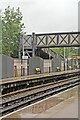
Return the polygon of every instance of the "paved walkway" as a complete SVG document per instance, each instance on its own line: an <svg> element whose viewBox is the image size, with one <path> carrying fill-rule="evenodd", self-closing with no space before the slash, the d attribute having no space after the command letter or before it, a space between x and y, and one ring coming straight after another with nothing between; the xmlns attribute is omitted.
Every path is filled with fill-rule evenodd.
<svg viewBox="0 0 80 120"><path fill-rule="evenodd" d="M38 112L35 114L30 112L26 110L26 108L22 110L18 111L20 112L15 112L6 116L8 118L19 118L21 120L21 118L78 118L78 98L76 93L73 97L69 98L66 100L61 102L53 107L50 108L41 113L38 113ZM68 94L71 94L69 92L68 90ZM65 95L67 95L66 93ZM73 89L72 90L73 92ZM64 97L64 94L63 95Z"/></svg>
<svg viewBox="0 0 80 120"><path fill-rule="evenodd" d="M49 109L43 112L38 114L28 113L23 113L21 114L21 118L78 118L78 99L75 97L71 97L73 98L70 98L67 100Z"/></svg>
<svg viewBox="0 0 80 120"><path fill-rule="evenodd" d="M49 109L42 113L35 116L37 118L78 118L78 99L74 97L73 97L69 99L64 102L61 103L57 105L56 106Z"/></svg>

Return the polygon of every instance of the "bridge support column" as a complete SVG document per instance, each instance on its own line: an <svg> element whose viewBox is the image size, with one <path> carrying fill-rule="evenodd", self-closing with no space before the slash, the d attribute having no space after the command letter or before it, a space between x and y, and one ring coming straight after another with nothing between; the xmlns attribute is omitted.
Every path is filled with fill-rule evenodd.
<svg viewBox="0 0 80 120"><path fill-rule="evenodd" d="M40 72L41 74L45 72L44 71L43 59L39 57L31 57L29 60L29 74L36 74L36 68L40 68Z"/></svg>
<svg viewBox="0 0 80 120"><path fill-rule="evenodd" d="M32 41L33 39L32 46L32 57L35 57L36 46L36 42L35 33L33 31L32 36Z"/></svg>
<svg viewBox="0 0 80 120"><path fill-rule="evenodd" d="M52 59L52 72L62 71L61 70L61 58L56 58Z"/></svg>
<svg viewBox="0 0 80 120"><path fill-rule="evenodd" d="M79 69L80 69L80 58L78 60ZM79 53L79 55L80 55L80 47L79 46L78 53ZM80 56L79 56L80 57Z"/></svg>
<svg viewBox="0 0 80 120"><path fill-rule="evenodd" d="M80 0L78 3L78 30L80 33ZM78 53L79 57L80 57L80 47L79 45ZM78 60L79 70L80 68L80 58ZM80 44L80 35L78 39L78 40Z"/></svg>
<svg viewBox="0 0 80 120"><path fill-rule="evenodd" d="M73 69L73 59L68 59L67 68L67 70Z"/></svg>

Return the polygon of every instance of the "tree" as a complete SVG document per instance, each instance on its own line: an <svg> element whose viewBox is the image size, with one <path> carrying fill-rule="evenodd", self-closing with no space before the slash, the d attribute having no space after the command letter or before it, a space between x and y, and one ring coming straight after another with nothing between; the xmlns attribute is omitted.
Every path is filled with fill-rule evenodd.
<svg viewBox="0 0 80 120"><path fill-rule="evenodd" d="M65 47L65 58L71 58L74 52L75 54L75 51L77 55L78 53L78 49L76 48L75 50L75 47ZM52 48L53 51L55 51L59 53L63 56L64 56L64 47L59 47L55 48Z"/></svg>
<svg viewBox="0 0 80 120"><path fill-rule="evenodd" d="M5 10L4 14L3 12L2 21L2 53L13 57L18 57L18 52L19 38L19 33L23 33L24 23L22 23L22 17L23 19L22 13L21 13L19 8L18 7L15 11L14 7L12 8L11 9L9 5Z"/></svg>
<svg viewBox="0 0 80 120"><path fill-rule="evenodd" d="M2 26L1 13L1 9L0 11L0 55L2 52Z"/></svg>

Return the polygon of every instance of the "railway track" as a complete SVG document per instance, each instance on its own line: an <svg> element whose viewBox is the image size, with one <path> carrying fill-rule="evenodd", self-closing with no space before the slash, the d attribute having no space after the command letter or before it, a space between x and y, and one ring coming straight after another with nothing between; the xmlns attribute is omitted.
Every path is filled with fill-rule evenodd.
<svg viewBox="0 0 80 120"><path fill-rule="evenodd" d="M18 91L7 94L1 95L0 98L2 98L2 103L5 103L6 101L10 101L15 99L16 97L16 99L19 98L23 97L27 94L28 95L38 92L42 90L45 90L51 87L60 85L61 84L65 82L66 84L69 80L70 81L74 79L78 78L78 76L74 77L68 79L57 81L51 83L40 85L33 87L27 89L27 88L22 90L18 90Z"/></svg>
<svg viewBox="0 0 80 120"><path fill-rule="evenodd" d="M25 106L27 106L31 104L41 100L50 96L58 93L72 87L76 86L80 84L80 80L79 76L74 75L76 76L69 78L57 81L51 82L52 83L48 83L41 85L40 85L30 88L22 90L21 90L7 94L2 95L2 101L0 102L1 110L0 110L2 114L3 115L7 114L16 110ZM0 97L1 99L1 95Z"/></svg>
<svg viewBox="0 0 80 120"><path fill-rule="evenodd" d="M14 78L10 80L10 78L5 80L5 79L0 82L0 87L1 85L0 92L1 93L3 94L1 95L7 94L21 90L21 91L27 88L27 89L30 88L35 87L36 85L36 87L40 85L45 84L51 83L57 81L57 82L64 79L72 77L74 77L76 73L76 77L78 75L79 77L79 74L80 70L78 70L72 71L74 70L70 71L56 73L52 73L45 75L44 74L42 75L28 76L27 78L27 76L18 78Z"/></svg>

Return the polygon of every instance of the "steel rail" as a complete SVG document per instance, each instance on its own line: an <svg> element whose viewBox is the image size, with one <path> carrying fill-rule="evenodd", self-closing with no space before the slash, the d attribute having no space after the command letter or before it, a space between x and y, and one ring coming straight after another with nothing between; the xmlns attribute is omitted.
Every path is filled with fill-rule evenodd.
<svg viewBox="0 0 80 120"><path fill-rule="evenodd" d="M37 92L43 89L45 89L49 87L54 85L55 86L61 83L61 85L63 81L63 83L66 82L67 82L76 78L78 78L78 76L74 77L67 79L62 80L53 82L51 83L40 85L36 87L37 86L30 88L27 89L27 88L23 90L21 90L11 93L0 96L1 100L2 98L2 102L1 105L4 101L5 104L6 101L10 101L10 98L11 100L14 99L20 98L26 95L27 94L29 94ZM11 97L11 96L12 96L13 97Z"/></svg>
<svg viewBox="0 0 80 120"><path fill-rule="evenodd" d="M4 86L2 83L1 88L1 92L3 95L8 93L12 93L12 92L20 90L25 89L27 88L28 90L28 88L38 86L42 84L45 84L53 82L54 80L59 81L57 80L62 80L62 79L75 76L76 75L74 74L79 75L79 73L80 71L75 71L77 72L73 72L61 74L53 75L54 74L49 75L51 76L47 75L43 77L40 77L35 79L35 78L29 80L19 81L16 83L12 82L14 83L7 83L7 85L5 84Z"/></svg>
<svg viewBox="0 0 80 120"><path fill-rule="evenodd" d="M29 105L35 102L50 96L55 94L59 92L67 89L75 86L80 84L80 78L78 77L79 78L75 78L75 79L71 81L67 81L60 83L55 86L51 86L50 88L44 89L41 91L39 91L35 93L28 95L25 96L15 100L11 101L11 105L9 100L9 104L7 103L8 104L5 103L4 102L1 110L1 112L3 115L18 109L21 107L26 106L24 105ZM6 104L6 106L4 105Z"/></svg>
<svg viewBox="0 0 80 120"><path fill-rule="evenodd" d="M59 84L57 83L68 81L72 79L72 77L68 79L57 80L59 81L55 80L53 80L53 82L48 83L39 85L37 86L32 87L23 89L9 93L1 95L0 94L0 98L2 98L16 94L18 94L28 91L34 90L39 88L39 89L43 87L55 84ZM79 76L74 76L73 79L78 77Z"/></svg>

